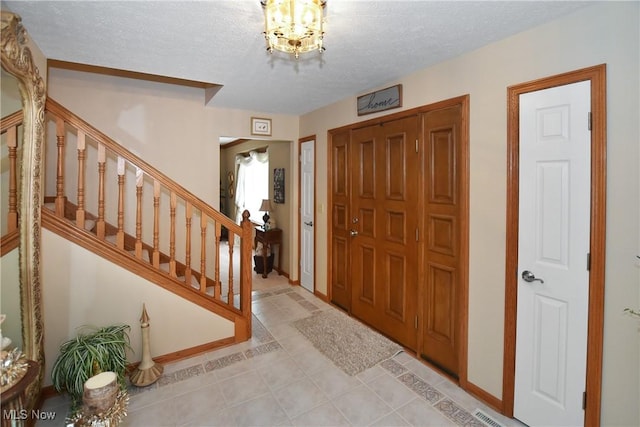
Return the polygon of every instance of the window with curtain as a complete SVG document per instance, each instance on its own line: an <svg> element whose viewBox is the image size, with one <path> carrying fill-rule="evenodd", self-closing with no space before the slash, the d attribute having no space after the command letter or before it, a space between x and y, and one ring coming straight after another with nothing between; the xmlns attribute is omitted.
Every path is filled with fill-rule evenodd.
<svg viewBox="0 0 640 427"><path fill-rule="evenodd" d="M259 210L262 200L269 198L269 190L268 183L269 171L268 152L261 152L251 151L248 156L240 155L236 155L236 169L237 169L235 202L236 210L236 223L242 222L242 214L245 209L249 211L253 222L263 224L262 215Z"/></svg>

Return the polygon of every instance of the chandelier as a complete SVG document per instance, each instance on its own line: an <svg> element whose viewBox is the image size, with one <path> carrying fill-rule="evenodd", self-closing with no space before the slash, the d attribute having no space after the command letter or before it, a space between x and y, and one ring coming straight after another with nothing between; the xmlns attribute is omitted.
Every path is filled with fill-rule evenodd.
<svg viewBox="0 0 640 427"><path fill-rule="evenodd" d="M323 14L326 1L322 0L261 0L265 15L265 37L267 44L267 49L271 54L274 49L294 55L297 60L301 53L317 50L322 53L325 49L323 45Z"/></svg>

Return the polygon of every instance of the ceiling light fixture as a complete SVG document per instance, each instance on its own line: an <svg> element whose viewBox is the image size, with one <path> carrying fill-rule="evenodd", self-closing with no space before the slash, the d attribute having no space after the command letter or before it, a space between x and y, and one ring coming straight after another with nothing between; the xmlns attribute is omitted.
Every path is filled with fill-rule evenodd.
<svg viewBox="0 0 640 427"><path fill-rule="evenodd" d="M322 0L262 0L261 4L265 13L265 37L267 44L267 50L272 54L274 49L294 55L297 60L300 54L314 50L321 52L325 50L323 46L323 17L326 1Z"/></svg>

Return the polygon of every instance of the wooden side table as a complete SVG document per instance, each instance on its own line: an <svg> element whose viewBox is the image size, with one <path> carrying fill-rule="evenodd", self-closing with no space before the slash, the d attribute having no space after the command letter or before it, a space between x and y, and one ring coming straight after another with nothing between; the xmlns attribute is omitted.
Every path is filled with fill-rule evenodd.
<svg viewBox="0 0 640 427"><path fill-rule="evenodd" d="M39 371L38 364L34 361L29 360L27 370L24 376L16 383L1 394L2 418L2 427L16 427L28 425L35 425L35 421L32 417L32 412L25 406L26 402L26 389L38 376Z"/></svg>
<svg viewBox="0 0 640 427"><path fill-rule="evenodd" d="M277 268L278 274L281 274L282 244L282 230L277 228L273 229L265 230L259 227L255 227L255 241L256 247L258 242L262 243L262 250L263 266L262 277L266 278L268 274L267 271L268 269L267 258L268 249L273 249L272 247L273 243L278 245L278 251Z"/></svg>

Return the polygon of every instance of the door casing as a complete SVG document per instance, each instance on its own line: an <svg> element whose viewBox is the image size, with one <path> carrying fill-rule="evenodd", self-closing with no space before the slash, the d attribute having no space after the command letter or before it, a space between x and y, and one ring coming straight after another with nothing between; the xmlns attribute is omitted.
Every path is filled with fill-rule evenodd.
<svg viewBox="0 0 640 427"><path fill-rule="evenodd" d="M302 180L302 175L301 164L299 161L298 174L298 216L297 220L298 224L298 240L297 244L298 250L298 255L297 259L301 261L301 253L302 249L301 245L302 241L302 227L301 206L302 200L301 196ZM318 294L315 289L316 277L316 253L315 249L316 239L316 227L314 223L313 230L314 251L313 260L313 278L314 294ZM313 201L314 211L314 222L315 220L315 203L317 190L316 187L316 172L315 149L315 143L314 146L314 158L313 169L314 191L314 197ZM298 153L301 153L303 143L309 141L316 141L316 135L310 135L312 136L305 137L298 140ZM298 270L298 278L299 284L301 279L301 271L302 273L300 262L297 266Z"/></svg>
<svg viewBox="0 0 640 427"><path fill-rule="evenodd" d="M508 112L507 135L507 189L505 295L503 382L502 412L508 416L513 417L515 377L518 254L519 146L519 95L526 93L587 80L591 82L591 220L588 336L587 341L587 368L585 408L585 426L596 426L600 424L601 400L604 304L606 197L606 66L604 64L512 86L507 89Z"/></svg>
<svg viewBox="0 0 640 427"><path fill-rule="evenodd" d="M461 107L462 118L460 131L461 153L458 165L461 171L459 192L460 200L460 232L458 237L460 266L459 279L460 286L458 302L460 315L457 334L460 341L458 363L458 383L462 388L491 401L492 406L496 406L489 395L467 381L468 318L468 282L469 248L469 108L470 98L468 94L401 112L329 130L327 149L328 168L327 251L327 276L329 280L326 299L350 312L350 297L341 291L340 302L336 302L333 287L337 284L339 288L345 286L343 276L349 265L338 265L335 261L337 257L344 260L349 240L346 216L343 211L349 200L349 193L343 189L344 182L337 182L333 175L344 177L347 172L348 143L352 129L364 127L458 105ZM422 301L424 294L424 285L420 283L418 294L419 301L418 312L423 312ZM423 316L420 316L417 349L422 347ZM419 277L425 276L423 267L419 266ZM424 229L419 233L424 236ZM423 250L421 246L420 251L422 257ZM422 131L418 138L422 139ZM340 149L334 151L335 146ZM340 193L337 197L334 193Z"/></svg>

